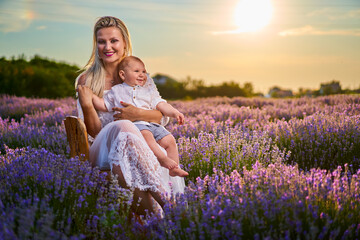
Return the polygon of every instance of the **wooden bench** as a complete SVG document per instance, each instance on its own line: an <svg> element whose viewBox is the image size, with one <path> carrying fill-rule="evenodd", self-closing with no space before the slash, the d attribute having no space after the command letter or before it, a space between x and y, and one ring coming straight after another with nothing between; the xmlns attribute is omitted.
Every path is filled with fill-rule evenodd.
<svg viewBox="0 0 360 240"><path fill-rule="evenodd" d="M87 132L86 127L82 119L75 116L68 116L63 120L65 126L67 138L70 148L70 157L74 157L78 156L81 160L85 161L89 160L89 147L88 136ZM106 179L110 181L112 177L111 171L109 170L101 170L101 172L106 172L107 174Z"/></svg>
<svg viewBox="0 0 360 240"><path fill-rule="evenodd" d="M87 132L86 127L82 119L75 116L68 116L64 119L64 123L66 131L67 138L70 148L70 157L74 157L78 156L81 159L85 161L85 160L89 160L89 145Z"/></svg>
<svg viewBox="0 0 360 240"><path fill-rule="evenodd" d="M75 116L67 116L63 121L65 126L67 138L70 148L70 157L74 157L78 156L81 160L85 161L89 160L89 147L88 136L87 132L86 127L82 119ZM112 177L111 178L112 175L110 170L101 170L101 172L106 172L107 174L106 179L110 181Z"/></svg>

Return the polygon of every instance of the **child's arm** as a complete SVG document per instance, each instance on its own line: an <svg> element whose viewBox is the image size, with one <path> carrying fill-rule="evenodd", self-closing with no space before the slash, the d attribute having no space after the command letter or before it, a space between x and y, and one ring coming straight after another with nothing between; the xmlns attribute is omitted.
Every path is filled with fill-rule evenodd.
<svg viewBox="0 0 360 240"><path fill-rule="evenodd" d="M108 112L108 108L107 110L104 99L94 94L93 94L92 98L93 104L95 109L99 111Z"/></svg>
<svg viewBox="0 0 360 240"><path fill-rule="evenodd" d="M171 117L176 118L179 124L182 125L184 122L184 115L172 106L166 102L159 102L156 107L163 115Z"/></svg>

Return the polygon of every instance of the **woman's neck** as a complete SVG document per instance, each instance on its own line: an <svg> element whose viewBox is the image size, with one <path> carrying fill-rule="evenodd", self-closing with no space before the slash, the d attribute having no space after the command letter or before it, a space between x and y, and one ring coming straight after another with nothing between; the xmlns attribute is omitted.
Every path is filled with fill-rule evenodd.
<svg viewBox="0 0 360 240"><path fill-rule="evenodd" d="M104 66L106 73L107 76L114 76L115 74L118 75L117 71L117 67L118 63L117 62L115 63L109 63L104 65Z"/></svg>
<svg viewBox="0 0 360 240"><path fill-rule="evenodd" d="M105 67L106 76L105 81L106 81L106 85L111 87L112 86L118 83L120 78L118 73L117 66L118 63L110 63L112 64L107 64L103 67Z"/></svg>

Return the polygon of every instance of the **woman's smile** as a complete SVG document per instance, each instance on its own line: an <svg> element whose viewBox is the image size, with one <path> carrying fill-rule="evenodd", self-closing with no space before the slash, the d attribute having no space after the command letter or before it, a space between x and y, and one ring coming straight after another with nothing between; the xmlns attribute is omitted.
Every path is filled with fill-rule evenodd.
<svg viewBox="0 0 360 240"><path fill-rule="evenodd" d="M109 27L105 28L99 29L96 35L97 37L97 48L99 55L99 56L103 61L105 64L108 63L113 63L119 61L125 54L125 43L121 33L120 30L115 27Z"/></svg>
<svg viewBox="0 0 360 240"><path fill-rule="evenodd" d="M108 57L112 56L114 53L115 52L105 52L104 54Z"/></svg>

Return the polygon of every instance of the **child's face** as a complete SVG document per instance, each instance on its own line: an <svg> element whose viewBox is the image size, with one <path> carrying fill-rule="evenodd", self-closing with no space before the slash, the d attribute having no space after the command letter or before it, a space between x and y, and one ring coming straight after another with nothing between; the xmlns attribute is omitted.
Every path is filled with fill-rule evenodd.
<svg viewBox="0 0 360 240"><path fill-rule="evenodd" d="M130 86L133 86L138 85L142 86L146 83L147 77L147 73L144 64L138 61L133 60L128 63L124 70L120 70L119 74L121 79L127 84Z"/></svg>

